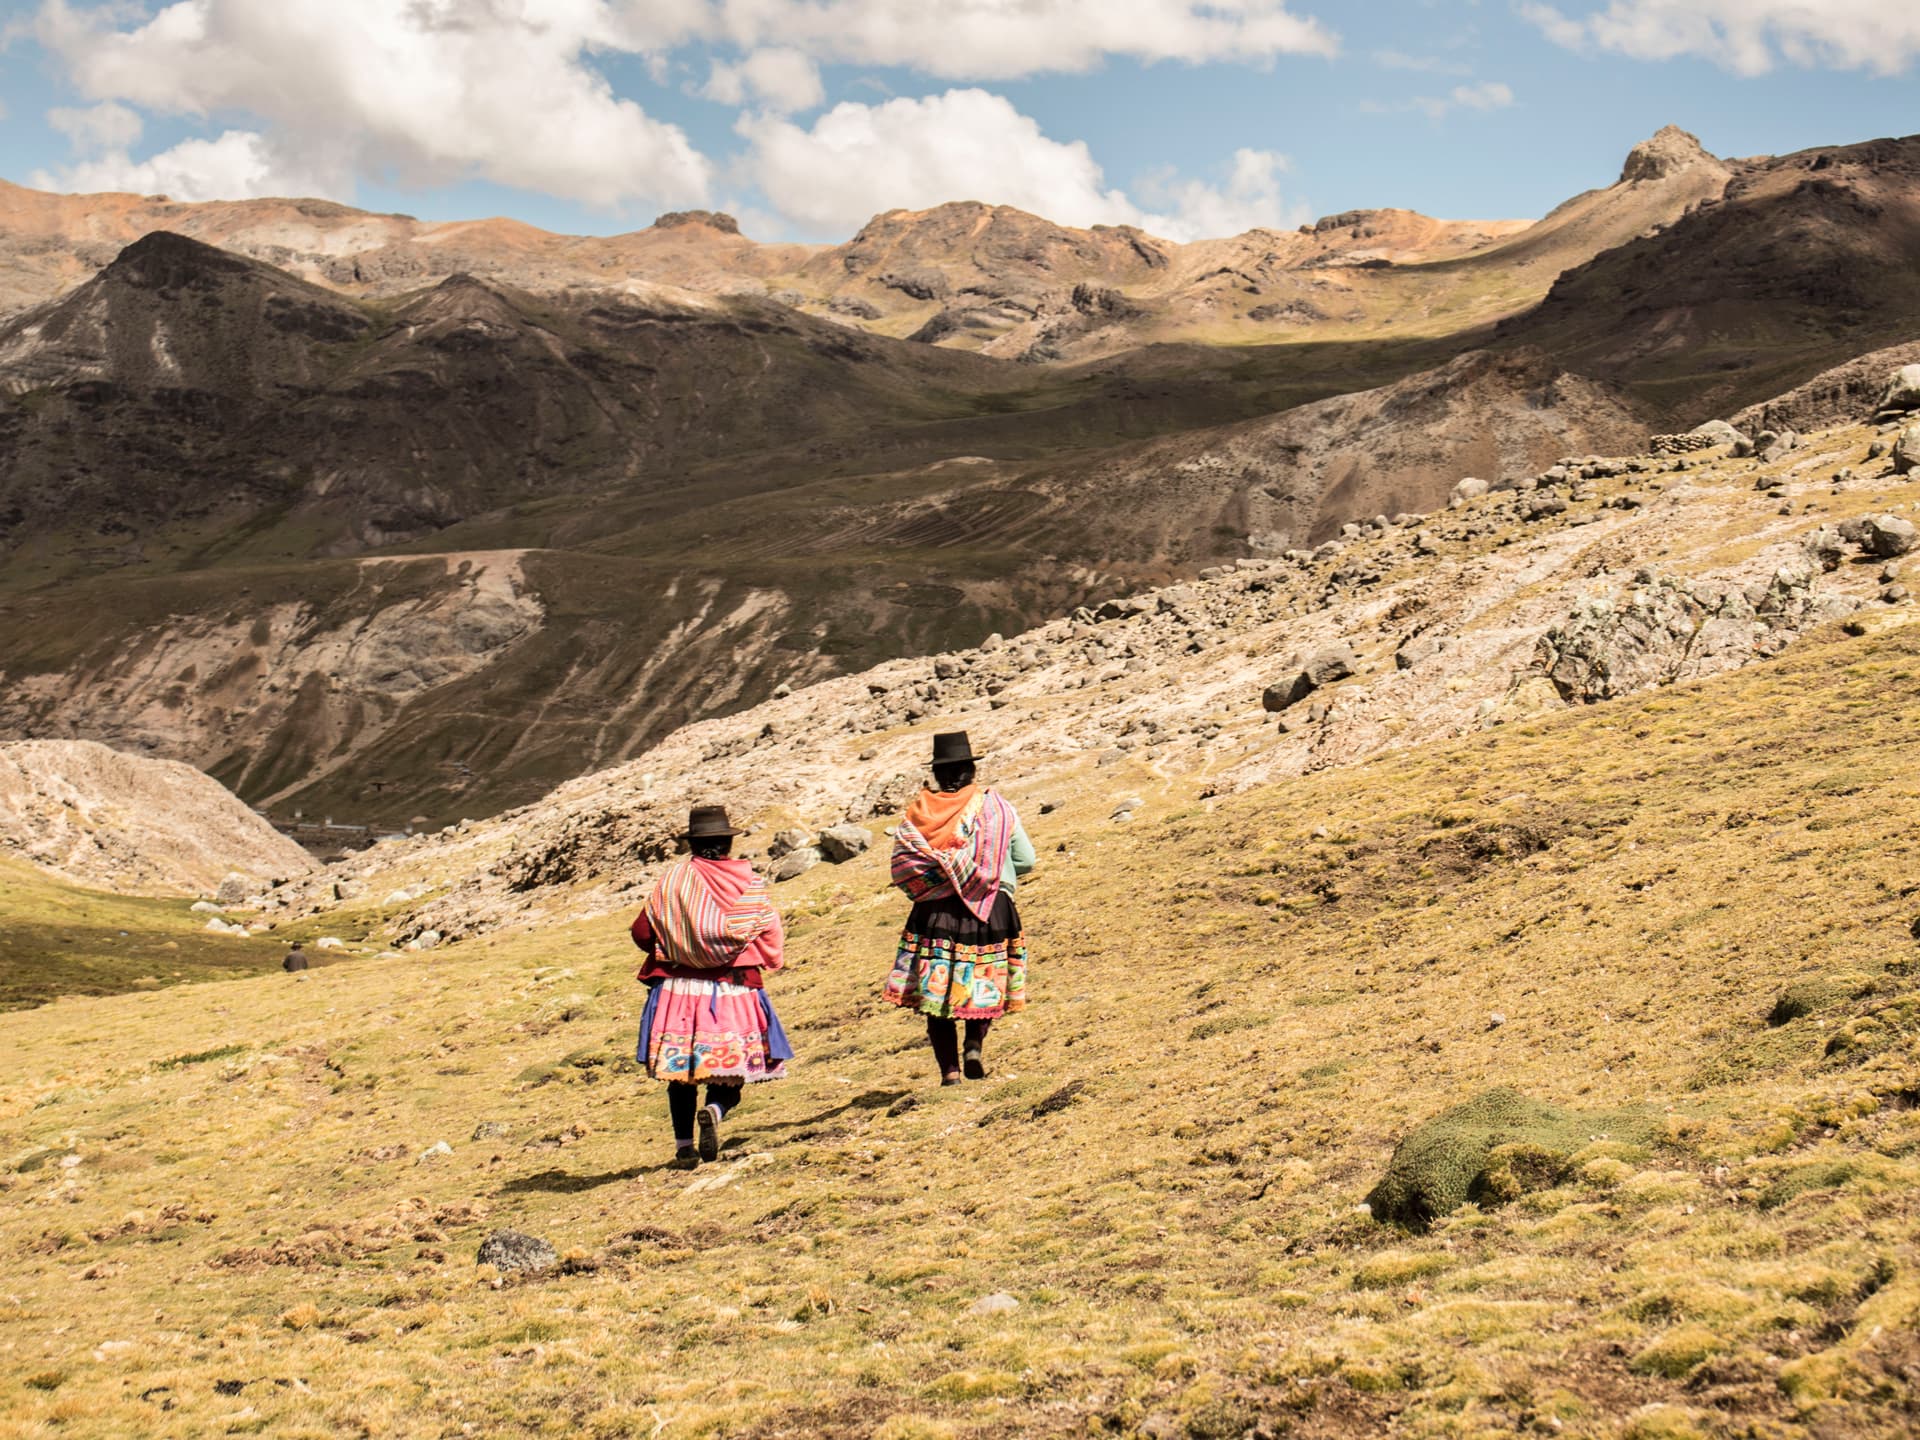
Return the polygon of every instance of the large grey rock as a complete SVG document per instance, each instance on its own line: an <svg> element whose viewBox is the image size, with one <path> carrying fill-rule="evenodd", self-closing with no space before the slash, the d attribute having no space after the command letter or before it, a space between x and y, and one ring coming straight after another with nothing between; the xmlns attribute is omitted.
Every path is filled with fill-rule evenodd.
<svg viewBox="0 0 1920 1440"><path fill-rule="evenodd" d="M1286 710L1322 687L1353 675L1359 662L1351 649L1343 645L1318 652L1287 678L1267 688L1262 695L1263 709L1270 713Z"/></svg>
<svg viewBox="0 0 1920 1440"><path fill-rule="evenodd" d="M818 847L826 860L838 864L849 860L870 848L874 838L871 831L853 824L844 824L825 829L819 837Z"/></svg>
<svg viewBox="0 0 1920 1440"><path fill-rule="evenodd" d="M788 828L777 831L769 841L767 853L770 859L777 860L808 845L813 837L806 831L798 828Z"/></svg>
<svg viewBox="0 0 1920 1440"><path fill-rule="evenodd" d="M785 855L775 866L772 872L772 879L778 883L798 878L820 862L823 857L819 849L809 846L796 849Z"/></svg>
<svg viewBox="0 0 1920 1440"><path fill-rule="evenodd" d="M220 881L215 894L215 900L222 906L243 904L249 897L255 887L253 882L246 876L235 872L229 872Z"/></svg>
<svg viewBox="0 0 1920 1440"><path fill-rule="evenodd" d="M1488 493L1489 487L1485 480L1475 477L1465 477L1456 483L1451 492L1452 497L1465 501L1483 496Z"/></svg>
<svg viewBox="0 0 1920 1440"><path fill-rule="evenodd" d="M1857 545L1866 553L1879 558L1892 559L1906 555L1920 543L1920 531L1912 522L1890 515L1883 514L1867 516L1845 522L1838 527L1838 533L1845 541Z"/></svg>
<svg viewBox="0 0 1920 1440"><path fill-rule="evenodd" d="M1920 409L1920 364L1909 364L1894 371L1889 377L1877 408L1882 412L1904 412Z"/></svg>
<svg viewBox="0 0 1920 1440"><path fill-rule="evenodd" d="M504 1272L542 1273L558 1263L556 1249L547 1240L520 1232L503 1229L491 1233L480 1245L476 1264L489 1264Z"/></svg>
<svg viewBox="0 0 1920 1440"><path fill-rule="evenodd" d="M1686 433L1692 436L1708 440L1713 445L1736 445L1743 441L1751 443L1743 433L1725 420L1712 419Z"/></svg>
<svg viewBox="0 0 1920 1440"><path fill-rule="evenodd" d="M1853 602L1842 599L1827 601L1816 595L1814 564L1782 566L1767 585L1750 590L1640 572L1635 588L1616 600L1592 599L1538 640L1530 672L1547 678L1565 701L1590 704L1677 681L1718 673L1780 652L1803 629L1827 615L1852 608Z"/></svg>
<svg viewBox="0 0 1920 1440"><path fill-rule="evenodd" d="M1892 449L1892 456L1894 473L1904 475L1920 469L1920 424L1914 424L1906 427L1894 442Z"/></svg>
<svg viewBox="0 0 1920 1440"><path fill-rule="evenodd" d="M1395 653L1396 669L1409 670L1438 654L1440 649L1439 639L1431 635L1420 635L1409 638Z"/></svg>
<svg viewBox="0 0 1920 1440"><path fill-rule="evenodd" d="M1552 493L1538 496L1527 503L1525 512L1527 520L1537 520L1564 513L1568 508L1568 500Z"/></svg>

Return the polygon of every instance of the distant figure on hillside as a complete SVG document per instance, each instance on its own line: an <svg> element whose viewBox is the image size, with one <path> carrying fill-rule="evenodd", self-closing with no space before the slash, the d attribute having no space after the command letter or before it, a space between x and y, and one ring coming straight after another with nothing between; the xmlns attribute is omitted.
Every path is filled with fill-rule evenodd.
<svg viewBox="0 0 1920 1440"><path fill-rule="evenodd" d="M649 957L635 977L650 988L640 1021L636 1057L654 1079L665 1081L676 1144L675 1168L689 1169L720 1156L720 1123L741 1101L744 1083L780 1079L793 1052L763 987L763 973L783 966L783 928L765 882L746 860L729 858L736 831L721 806L694 807L684 837L691 854L664 871L631 929L632 939ZM698 1084L707 1083L706 1105L698 1105Z"/></svg>
<svg viewBox="0 0 1920 1440"><path fill-rule="evenodd" d="M945 1086L986 1077L982 1050L993 1018L1025 1008L1027 952L1014 896L1018 877L1032 870L1037 855L1014 809L998 792L975 785L975 757L966 732L945 732L933 736L932 785L914 796L896 833L892 859L892 883L914 901L884 993L887 1001L925 1015L927 1034ZM954 1021L965 1021L964 1062Z"/></svg>
<svg viewBox="0 0 1920 1440"><path fill-rule="evenodd" d="M300 941L295 941L283 960L283 970L287 972L305 971L310 968L309 960Z"/></svg>

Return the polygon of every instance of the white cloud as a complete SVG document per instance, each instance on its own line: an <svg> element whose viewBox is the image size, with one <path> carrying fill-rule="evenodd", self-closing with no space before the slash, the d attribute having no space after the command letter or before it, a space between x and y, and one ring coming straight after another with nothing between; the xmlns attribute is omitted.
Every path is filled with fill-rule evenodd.
<svg viewBox="0 0 1920 1440"><path fill-rule="evenodd" d="M1505 82L1488 81L1456 86L1445 96L1415 96L1392 102L1369 100L1360 102L1359 109L1364 113L1383 115L1410 112L1423 113L1430 120L1438 122L1453 110L1462 108L1483 111L1507 108L1515 104L1515 94Z"/></svg>
<svg viewBox="0 0 1920 1440"><path fill-rule="evenodd" d="M122 146L56 171L35 172L30 182L38 188L74 193L125 192L166 195L177 201L251 198L268 195L304 195L324 193L329 181L286 169L262 136L251 132L227 131L214 140L190 139L144 160L134 160Z"/></svg>
<svg viewBox="0 0 1920 1440"><path fill-rule="evenodd" d="M1164 176L1155 176L1138 186L1141 200L1161 212L1143 217L1143 227L1176 240L1233 236L1255 228L1293 228L1313 217L1301 203L1287 204L1282 197L1279 178L1288 168L1287 157L1271 151L1243 148L1236 151L1223 187L1195 179L1174 180Z"/></svg>
<svg viewBox="0 0 1920 1440"><path fill-rule="evenodd" d="M945 0L937 5L924 0L714 0L712 29L718 35L745 49L774 45L800 49L817 60L906 67L945 78L992 79L1092 69L1111 55L1145 60L1267 62L1285 53L1330 56L1338 52L1338 38L1315 18L1292 14L1281 0Z"/></svg>
<svg viewBox="0 0 1920 1440"><path fill-rule="evenodd" d="M1522 3L1520 12L1555 42L1569 48L1595 47L1650 61L1692 55L1745 75L1765 74L1781 60L1805 67L1863 69L1889 75L1905 70L1920 53L1920 7L1907 0L1613 0L1602 9L1577 17L1544 3Z"/></svg>
<svg viewBox="0 0 1920 1440"><path fill-rule="evenodd" d="M702 94L721 103L736 106L746 104L750 96L764 108L784 113L814 109L825 99L817 64L806 55L791 49L757 49L736 65L716 62Z"/></svg>
<svg viewBox="0 0 1920 1440"><path fill-rule="evenodd" d="M810 129L772 116L746 117L736 127L752 146L744 168L779 213L813 232L841 236L879 212L892 208L920 209L955 200L1009 205L1066 225L1133 224L1176 240L1234 233L1259 225L1298 223L1281 201L1276 178L1286 162L1271 152L1241 149L1224 186L1158 177L1150 185L1151 201L1167 206L1165 214L1145 210L1120 189L1107 187L1101 168L1083 142L1053 140L1002 96L969 87L922 98L899 98L872 105L844 101L821 116Z"/></svg>
<svg viewBox="0 0 1920 1440"><path fill-rule="evenodd" d="M64 60L77 87L91 98L176 114L247 113L262 122L251 143L223 137L167 152L171 168L207 163L205 175L181 174L181 189L236 184L265 173L242 161L243 152L277 173L334 176L396 173L406 181L436 183L474 175L603 207L639 200L671 204L699 203L707 196L711 168L677 127L654 120L632 101L617 97L585 58L593 49L629 44L628 24L605 0L179 0L127 29L119 7L77 11L65 0L45 0L35 23L38 38Z"/></svg>
<svg viewBox="0 0 1920 1440"><path fill-rule="evenodd" d="M124 151L137 141L144 127L139 114L124 106L111 101L84 108L55 108L48 111L46 117L52 129L67 136L76 147L84 151L109 150Z"/></svg>
<svg viewBox="0 0 1920 1440"><path fill-rule="evenodd" d="M1513 90L1506 84L1501 82L1483 82L1455 87L1450 93L1452 104L1481 111L1510 107L1514 102Z"/></svg>
<svg viewBox="0 0 1920 1440"><path fill-rule="evenodd" d="M1408 54L1393 50L1381 50L1373 53L1372 58L1380 68L1455 76L1469 74L1469 67L1461 62L1448 60L1438 56Z"/></svg>

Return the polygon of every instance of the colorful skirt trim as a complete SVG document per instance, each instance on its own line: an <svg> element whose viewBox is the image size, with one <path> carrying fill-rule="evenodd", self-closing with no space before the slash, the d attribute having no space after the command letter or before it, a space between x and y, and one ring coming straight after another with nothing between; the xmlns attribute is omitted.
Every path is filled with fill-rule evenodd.
<svg viewBox="0 0 1920 1440"><path fill-rule="evenodd" d="M793 1052L766 992L721 981L670 978L653 982L640 1021L636 1058L654 1079L697 1083L711 1080L755 1082L782 1078Z"/></svg>
<svg viewBox="0 0 1920 1440"><path fill-rule="evenodd" d="M1002 890L985 922L974 916L957 897L916 903L903 931L883 996L888 1002L935 1018L990 1019L1025 1008L1027 950L1013 896Z"/></svg>

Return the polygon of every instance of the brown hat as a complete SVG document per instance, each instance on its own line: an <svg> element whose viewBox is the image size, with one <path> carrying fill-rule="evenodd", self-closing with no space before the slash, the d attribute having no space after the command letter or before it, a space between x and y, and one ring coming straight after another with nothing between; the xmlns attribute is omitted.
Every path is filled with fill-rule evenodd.
<svg viewBox="0 0 1920 1440"><path fill-rule="evenodd" d="M975 761L979 758L971 748L967 731L936 733L933 738L933 750L931 764L938 765Z"/></svg>
<svg viewBox="0 0 1920 1440"><path fill-rule="evenodd" d="M730 826L724 806L695 806L690 810L688 827L681 839L710 838L739 835L745 833Z"/></svg>

